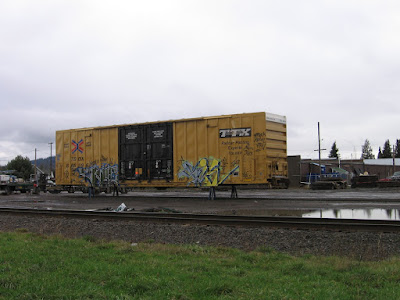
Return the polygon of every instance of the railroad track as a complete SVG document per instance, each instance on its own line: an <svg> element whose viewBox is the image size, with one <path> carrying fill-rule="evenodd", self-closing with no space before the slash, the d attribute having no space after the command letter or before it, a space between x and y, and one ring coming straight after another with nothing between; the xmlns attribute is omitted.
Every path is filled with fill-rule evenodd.
<svg viewBox="0 0 400 300"><path fill-rule="evenodd" d="M6 214L23 215L33 217L38 216L72 218L80 218L99 219L115 221L131 221L161 223L194 224L226 226L268 227L298 229L326 230L345 231L366 231L389 232L400 231L400 221L376 220L331 219L323 218L278 217L242 216L198 214L164 213L121 212L97 211L57 210L24 209L8 208L0 208L0 214Z"/></svg>

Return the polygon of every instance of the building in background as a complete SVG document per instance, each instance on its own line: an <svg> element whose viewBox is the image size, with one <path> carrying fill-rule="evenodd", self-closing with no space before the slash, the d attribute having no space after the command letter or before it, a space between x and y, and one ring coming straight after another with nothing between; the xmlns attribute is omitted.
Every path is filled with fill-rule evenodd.
<svg viewBox="0 0 400 300"><path fill-rule="evenodd" d="M288 173L291 187L298 187L305 183L310 183L320 179L320 177L339 177L350 182L353 177L362 174L376 175L379 179L383 179L393 175L393 173L400 170L400 158L392 159L359 159L355 160L321 159L321 166L318 159L303 159L299 156L288 156Z"/></svg>

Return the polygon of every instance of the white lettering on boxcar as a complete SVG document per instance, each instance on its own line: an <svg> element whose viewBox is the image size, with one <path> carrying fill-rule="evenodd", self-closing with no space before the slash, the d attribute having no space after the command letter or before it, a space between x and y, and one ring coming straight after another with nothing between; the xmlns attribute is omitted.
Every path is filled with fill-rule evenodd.
<svg viewBox="0 0 400 300"><path fill-rule="evenodd" d="M221 129L219 130L220 138L242 137L250 137L251 135L251 128L235 128L231 129Z"/></svg>

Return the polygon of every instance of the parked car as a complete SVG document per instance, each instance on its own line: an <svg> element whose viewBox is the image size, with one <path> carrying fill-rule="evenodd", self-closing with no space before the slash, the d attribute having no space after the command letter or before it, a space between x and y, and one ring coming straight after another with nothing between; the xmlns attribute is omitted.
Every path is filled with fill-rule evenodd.
<svg viewBox="0 0 400 300"><path fill-rule="evenodd" d="M398 171L393 173L393 175L386 178L382 179L377 182L378 183L378 187L400 187L400 171Z"/></svg>
<svg viewBox="0 0 400 300"><path fill-rule="evenodd" d="M394 174L387 179L393 180L400 181L400 171L396 171L398 172L394 172Z"/></svg>

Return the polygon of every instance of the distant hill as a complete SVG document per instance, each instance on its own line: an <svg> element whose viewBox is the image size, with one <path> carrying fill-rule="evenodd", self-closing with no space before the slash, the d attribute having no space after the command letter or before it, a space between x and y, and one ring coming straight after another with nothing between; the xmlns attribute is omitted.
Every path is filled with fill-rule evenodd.
<svg viewBox="0 0 400 300"><path fill-rule="evenodd" d="M53 166L51 166L54 173L55 167L55 156L52 157L42 158L37 159L36 162L37 167L41 170L46 173L50 173L50 160L52 165ZM31 162L34 166L35 164L35 160L32 160Z"/></svg>

